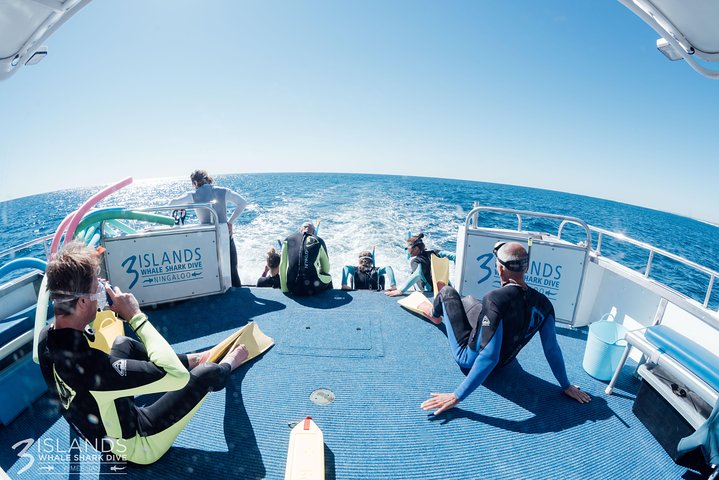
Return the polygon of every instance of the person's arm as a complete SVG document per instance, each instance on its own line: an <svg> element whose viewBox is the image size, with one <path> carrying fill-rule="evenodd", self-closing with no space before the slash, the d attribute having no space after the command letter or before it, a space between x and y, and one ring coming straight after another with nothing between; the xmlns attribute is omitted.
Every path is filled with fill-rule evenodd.
<svg viewBox="0 0 719 480"><path fill-rule="evenodd" d="M168 205L179 205L190 204L194 203L193 197L191 192L187 192L187 193L179 197L173 199L169 201Z"/></svg>
<svg viewBox="0 0 719 480"><path fill-rule="evenodd" d="M342 275L341 288L344 290L352 290L354 287L354 275L356 271L356 266L347 265L343 267ZM350 285L350 278L352 281L352 285Z"/></svg>
<svg viewBox="0 0 719 480"><path fill-rule="evenodd" d="M285 240L282 246L281 253L281 259L279 267L280 285L281 291L285 293L289 292L287 285L287 279L288 257L288 253L287 240Z"/></svg>
<svg viewBox="0 0 719 480"><path fill-rule="evenodd" d="M560 386L565 394L581 403L588 403L591 399L587 393L581 391L577 386L571 384L568 379L562 352L556 337L555 322L554 316L550 315L544 322L540 330L540 336L545 357L552 371Z"/></svg>
<svg viewBox="0 0 719 480"><path fill-rule="evenodd" d="M431 393L431 397L421 404L422 410L435 410L432 415L438 415L443 412L454 407L475 390L480 385L481 385L498 363L501 349L502 339L502 326L500 322L492 338L485 348L480 351L467 377L453 393ZM438 312L435 307L433 313Z"/></svg>
<svg viewBox="0 0 719 480"><path fill-rule="evenodd" d="M395 276L393 270L391 266L383 266L378 271L378 276L384 275L389 286L388 290L392 290L396 289L396 283Z"/></svg>
<svg viewBox="0 0 719 480"><path fill-rule="evenodd" d="M562 353L556 337L555 324L555 319L551 314L545 320L540 330L540 336L545 357L555 377L563 390L570 386Z"/></svg>
<svg viewBox="0 0 719 480"><path fill-rule="evenodd" d="M318 275L323 282L327 284L331 281L330 270L330 263L328 254L324 243L323 241L320 249L317 260L319 263L319 267Z"/></svg>
<svg viewBox="0 0 719 480"><path fill-rule="evenodd" d="M231 216L227 221L228 225L232 225L245 208L247 204L246 200L241 196L237 193L229 189L227 189L225 196L226 202L234 203L235 208Z"/></svg>
<svg viewBox="0 0 719 480"><path fill-rule="evenodd" d="M438 255L441 258L448 258L451 262L456 262L456 257L455 253L447 251L440 251Z"/></svg>
<svg viewBox="0 0 719 480"><path fill-rule="evenodd" d="M106 392L108 398L112 398L178 390L184 387L189 380L190 374L166 340L154 327L149 321L146 315L140 311L137 301L133 294L123 293L116 286L113 290L108 287L106 291L113 301L111 309L127 322L144 345L147 352L148 361L134 360L118 357L111 355L107 357L107 364L102 367L107 373L101 377L111 380Z"/></svg>

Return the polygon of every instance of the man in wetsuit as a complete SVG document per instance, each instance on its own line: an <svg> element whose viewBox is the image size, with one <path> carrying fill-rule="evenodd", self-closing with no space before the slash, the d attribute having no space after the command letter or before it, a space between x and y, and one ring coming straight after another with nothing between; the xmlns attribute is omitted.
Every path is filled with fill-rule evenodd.
<svg viewBox="0 0 719 480"><path fill-rule="evenodd" d="M248 357L245 345L235 345L219 363L204 362L206 352L183 355L177 355L140 309L134 296L109 287L98 279L99 261L98 253L80 243L73 242L65 246L47 266L46 275L50 297L54 303L55 321L41 332L39 341L40 367L46 383L59 400L61 412L70 425L97 450L117 454L121 459L140 464L153 463L165 453L198 408L208 392L223 389L230 373ZM88 342L94 340L94 331L87 326L108 298L112 301L111 309L133 329L140 341L121 336L114 341L109 354L91 347ZM151 405L140 407L133 402L136 395L167 392Z"/></svg>
<svg viewBox="0 0 719 480"><path fill-rule="evenodd" d="M196 170L189 176L195 190L170 201L169 205L175 205L195 203L211 203L220 223L227 223L230 240L230 263L231 281L233 287L241 287L241 282L237 268L237 251L233 236L233 224L248 204L242 196L230 189L213 185L213 178L204 170ZM203 209L197 209L196 214L201 224L211 224L210 212ZM227 216L227 203L235 204L235 208L231 216Z"/></svg>
<svg viewBox="0 0 719 480"><path fill-rule="evenodd" d="M591 400L587 394L569 383L561 350L556 338L554 310L549 298L525 284L524 276L529 264L528 252L518 243L501 243L495 246L496 267L500 277L501 288L491 291L479 302L472 297L461 298L454 288L446 286L440 290L432 306L428 302L422 306L425 316L435 324L444 322L449 342L459 366L470 370L467 377L452 393L432 393L430 398L420 405L423 410L432 410L437 415L455 406L480 386L495 367L508 365L535 334L539 331L545 356L555 377L566 395L584 404Z"/></svg>
<svg viewBox="0 0 719 480"><path fill-rule="evenodd" d="M305 222L297 233L291 235L284 240L282 248L279 275L280 273L280 284L282 292L298 295L312 295L333 288L330 272L330 263L325 242L317 236L314 225L310 222Z"/></svg>

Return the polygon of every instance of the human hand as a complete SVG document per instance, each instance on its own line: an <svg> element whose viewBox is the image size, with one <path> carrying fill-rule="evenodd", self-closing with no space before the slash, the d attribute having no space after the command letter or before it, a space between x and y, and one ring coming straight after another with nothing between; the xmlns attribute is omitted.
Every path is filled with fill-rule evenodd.
<svg viewBox="0 0 719 480"><path fill-rule="evenodd" d="M563 393L569 397L574 399L580 403L588 403L591 401L591 397L586 393L582 391L578 386L574 385L570 385L567 389L565 389Z"/></svg>
<svg viewBox="0 0 719 480"><path fill-rule="evenodd" d="M394 289L396 290L389 290L384 292L386 296L395 297L404 295L404 293L400 290Z"/></svg>
<svg viewBox="0 0 719 480"><path fill-rule="evenodd" d="M455 393L431 393L431 397L422 403L420 406L423 410L432 410L436 408L437 410L433 412L433 415L438 415L443 412L454 407L460 402L454 394Z"/></svg>
<svg viewBox="0 0 719 480"><path fill-rule="evenodd" d="M106 283L105 288L106 292L112 301L112 304L109 308L119 316L123 320L128 321L141 312L138 301L132 293L124 293L117 287L109 287Z"/></svg>

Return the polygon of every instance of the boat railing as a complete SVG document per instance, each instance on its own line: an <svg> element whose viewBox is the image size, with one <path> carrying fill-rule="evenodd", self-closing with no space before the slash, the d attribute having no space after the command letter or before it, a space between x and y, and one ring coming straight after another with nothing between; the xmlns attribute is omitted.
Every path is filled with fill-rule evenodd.
<svg viewBox="0 0 719 480"><path fill-rule="evenodd" d="M18 252L31 249L38 245L42 245L45 257L45 260L49 258L51 242L54 234L50 234L21 244L11 247L0 252L0 262L4 262L6 257L13 259Z"/></svg>
<svg viewBox="0 0 719 480"><path fill-rule="evenodd" d="M624 242L649 252L643 273L646 278L649 278L656 254L669 259L670 259L701 273L709 276L709 281L702 306L708 308L715 280L719 276L719 272L706 267L680 256L647 243L630 238L623 234L614 232L594 226L590 226L590 231L597 233L597 246L594 253L601 256L601 250L604 236L606 236L619 241Z"/></svg>
<svg viewBox="0 0 719 480"><path fill-rule="evenodd" d="M508 214L517 216L517 224L516 231L520 232L523 228L523 217L529 217L548 220L555 220L561 222L557 232L557 238L561 239L562 232L565 225L570 224L576 225L583 229L585 234L585 239L582 243L582 247L587 247L591 251L592 243L591 231L588 224L582 220L576 217L538 212L518 210L498 207L494 207L480 206L476 204L466 217L465 228L477 228L480 213L484 212L489 213Z"/></svg>

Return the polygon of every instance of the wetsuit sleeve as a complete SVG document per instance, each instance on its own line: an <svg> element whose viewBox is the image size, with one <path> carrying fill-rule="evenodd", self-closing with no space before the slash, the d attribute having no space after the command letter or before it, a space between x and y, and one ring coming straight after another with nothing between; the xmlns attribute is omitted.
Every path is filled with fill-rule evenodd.
<svg viewBox="0 0 719 480"><path fill-rule="evenodd" d="M499 361L502 342L503 330L502 323L500 322L492 338L486 346L479 353L470 371L465 379L457 388L454 392L457 399L461 401L469 395L486 380L487 377L497 365Z"/></svg>
<svg viewBox="0 0 719 480"><path fill-rule="evenodd" d="M456 254L448 251L440 251L438 255L439 257L444 258L448 258L451 262L456 262Z"/></svg>
<svg viewBox="0 0 719 480"><path fill-rule="evenodd" d="M94 377L97 383L92 386L91 390L109 392L123 392L120 396L124 396L177 390L183 388L189 380L189 372L164 338L149 322L144 314L137 314L129 323L144 345L147 352L148 361L132 359L109 355L106 365L102 366L105 371Z"/></svg>
<svg viewBox="0 0 719 480"><path fill-rule="evenodd" d="M318 274L328 277L330 273L330 264L329 257L327 252L326 247L323 242L318 255L318 259L320 267Z"/></svg>
<svg viewBox="0 0 719 480"><path fill-rule="evenodd" d="M146 348L148 357L150 362L166 373L162 379L154 384L150 390L142 393L148 393L178 390L184 387L189 380L189 372L183 365L175 352L166 340L155 328L149 321L145 314L140 313L132 318L128 323L133 329L135 333Z"/></svg>
<svg viewBox="0 0 719 480"><path fill-rule="evenodd" d="M396 281L393 270L391 266L384 266L386 267L381 267L378 271L378 276L385 276L386 280L390 287L396 286Z"/></svg>
<svg viewBox="0 0 719 480"><path fill-rule="evenodd" d="M356 266L347 265L343 267L342 276L342 281L341 285L344 287L345 286L349 286L349 280L350 278L354 279L354 274L356 270ZM354 288L354 281L351 283L353 283L352 288Z"/></svg>
<svg viewBox="0 0 719 480"><path fill-rule="evenodd" d="M414 285L421 279L421 268L416 268L410 276L401 287L398 287L398 289L405 293Z"/></svg>
<svg viewBox="0 0 719 480"><path fill-rule="evenodd" d="M191 192L189 192L179 197L173 199L167 204L171 205L190 204L194 203L193 197Z"/></svg>
<svg viewBox="0 0 719 480"><path fill-rule="evenodd" d="M288 252L288 247L286 239L282 244L281 255L281 259L279 267L280 277L280 285L281 291L285 293L289 292L287 285Z"/></svg>
<svg viewBox="0 0 719 480"><path fill-rule="evenodd" d="M225 200L235 205L235 209L230 217L227 222L229 224L233 224L236 219L242 212L245 208L247 204L246 200L241 196L237 193L227 188L225 195Z"/></svg>
<svg viewBox="0 0 719 480"><path fill-rule="evenodd" d="M570 386L562 353L556 337L555 324L555 319L553 315L549 315L540 329L540 336L542 343L545 356L555 377L564 391Z"/></svg>

